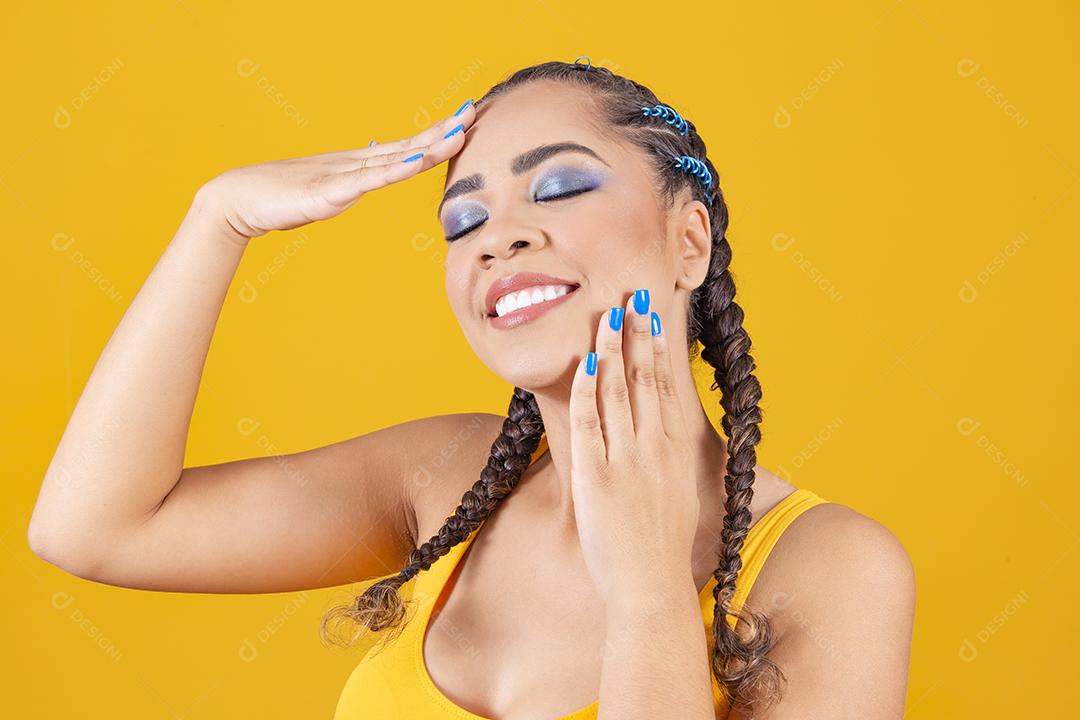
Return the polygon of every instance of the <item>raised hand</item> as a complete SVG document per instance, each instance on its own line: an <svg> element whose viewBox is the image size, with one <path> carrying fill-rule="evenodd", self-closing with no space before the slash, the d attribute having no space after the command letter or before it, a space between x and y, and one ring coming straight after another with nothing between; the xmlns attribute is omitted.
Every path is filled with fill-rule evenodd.
<svg viewBox="0 0 1080 720"><path fill-rule="evenodd" d="M476 118L475 108L470 100L454 115L411 137L358 149L351 149L297 158L266 162L229 170L211 179L199 190L200 198L217 218L221 227L231 239L243 245L253 238L274 230L285 230L336 216L353 205L365 193L411 177L448 159L463 147L465 132ZM458 125L463 126L447 137Z"/></svg>
<svg viewBox="0 0 1080 720"><path fill-rule="evenodd" d="M588 569L606 603L638 599L669 588L672 582L692 582L691 559L700 508L690 462L690 445L674 379L669 345L658 315L650 312L648 290L638 290L624 306L603 313L595 340L596 351L580 360L571 389L570 416L572 490L579 536Z"/></svg>

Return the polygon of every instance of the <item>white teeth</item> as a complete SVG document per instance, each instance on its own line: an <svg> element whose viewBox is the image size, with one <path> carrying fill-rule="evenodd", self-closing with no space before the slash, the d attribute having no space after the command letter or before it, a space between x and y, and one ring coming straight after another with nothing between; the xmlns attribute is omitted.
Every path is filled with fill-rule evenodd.
<svg viewBox="0 0 1080 720"><path fill-rule="evenodd" d="M546 285L532 287L516 292L510 293L499 298L495 305L496 315L500 317L533 304L555 299L569 293L571 288L565 285Z"/></svg>

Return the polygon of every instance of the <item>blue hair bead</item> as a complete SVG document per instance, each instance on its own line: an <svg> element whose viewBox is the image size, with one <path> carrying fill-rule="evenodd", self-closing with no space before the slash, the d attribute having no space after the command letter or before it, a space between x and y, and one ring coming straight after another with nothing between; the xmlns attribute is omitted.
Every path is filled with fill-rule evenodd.
<svg viewBox="0 0 1080 720"><path fill-rule="evenodd" d="M675 164L678 168L686 171L698 178L702 185L704 186L706 198L710 206L713 204L714 198L711 173L705 163L692 156L686 155L680 155L673 158Z"/></svg>
<svg viewBox="0 0 1080 720"><path fill-rule="evenodd" d="M661 117L667 124L675 126L682 136L686 136L688 132L688 122L672 108L665 105L658 104L652 107L643 106L642 110L645 117Z"/></svg>
<svg viewBox="0 0 1080 720"><path fill-rule="evenodd" d="M675 165L699 178L707 191L712 190L712 178L711 173L703 162L689 155L674 156Z"/></svg>

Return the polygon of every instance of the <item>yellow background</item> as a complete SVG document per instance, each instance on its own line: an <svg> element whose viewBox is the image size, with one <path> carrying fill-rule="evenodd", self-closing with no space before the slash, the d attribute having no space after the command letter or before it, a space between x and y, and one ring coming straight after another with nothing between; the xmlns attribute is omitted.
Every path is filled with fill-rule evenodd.
<svg viewBox="0 0 1080 720"><path fill-rule="evenodd" d="M17 5L6 12L1 46L7 71L0 157L0 210L6 223L3 455L7 468L0 528L8 716L146 718L329 717L358 655L319 645L316 628L324 610L350 588L245 596L157 593L110 587L70 576L30 554L25 533L41 479L99 351L170 239L200 184L229 167L386 141L415 133L525 64L584 55L642 82L699 126L730 206L733 265L764 392L762 465L884 523L902 539L917 566L918 600L907 718L1061 717L1073 711L1078 564L1077 381L1076 287L1078 182L1076 6L1069 3L937 3L924 0L744 7L570 3L296 4L179 2ZM257 239L244 257L214 337L191 428L186 466L303 450L421 416L463 411L505 412L511 390L470 352L445 301L436 208L446 166L370 195L338 219ZM244 417L258 423L257 433L237 432Z"/></svg>

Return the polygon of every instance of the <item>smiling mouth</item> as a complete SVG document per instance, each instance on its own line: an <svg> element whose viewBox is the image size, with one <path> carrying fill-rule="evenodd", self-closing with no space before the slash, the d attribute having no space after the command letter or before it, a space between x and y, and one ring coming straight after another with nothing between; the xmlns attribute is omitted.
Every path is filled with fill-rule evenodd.
<svg viewBox="0 0 1080 720"><path fill-rule="evenodd" d="M571 294L580 288L579 284L566 285L562 284L552 284L550 285L536 285L514 293L509 293L498 300L495 307L495 312L486 314L484 319L500 319L517 314L529 308L543 305L558 300Z"/></svg>

